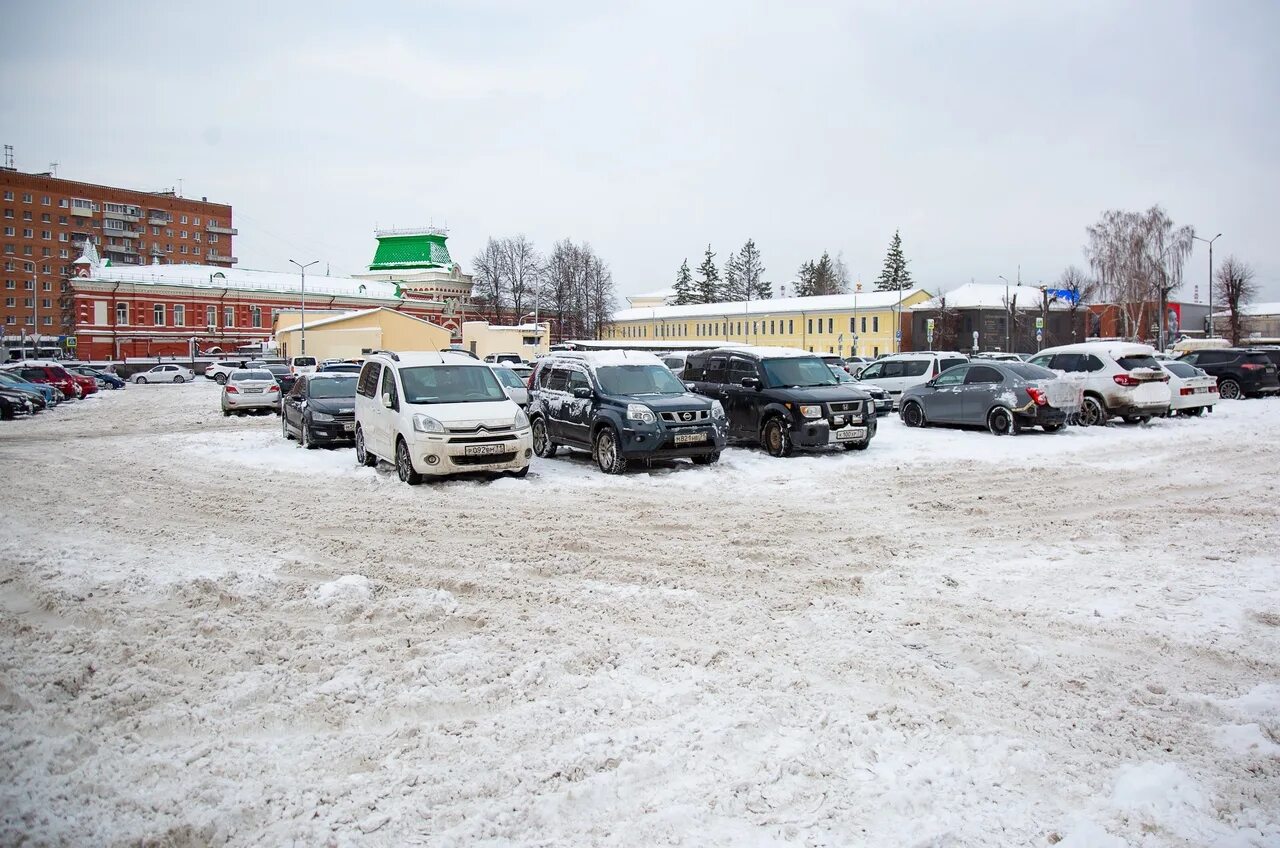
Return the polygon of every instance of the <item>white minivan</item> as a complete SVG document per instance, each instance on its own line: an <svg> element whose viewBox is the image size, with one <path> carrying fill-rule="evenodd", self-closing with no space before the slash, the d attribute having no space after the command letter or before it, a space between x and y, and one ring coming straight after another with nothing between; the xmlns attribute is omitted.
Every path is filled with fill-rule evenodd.
<svg viewBox="0 0 1280 848"><path fill-rule="evenodd" d="M958 352L928 351L895 354L879 359L864 367L857 376L858 381L878 386L888 392L896 409L899 404L902 393L906 388L927 382L949 368L967 363L969 359L966 355Z"/></svg>
<svg viewBox="0 0 1280 848"><path fill-rule="evenodd" d="M290 368L290 372L295 376L310 375L316 373L318 366L318 362L317 357L301 355L290 357L288 364Z"/></svg>
<svg viewBox="0 0 1280 848"><path fill-rule="evenodd" d="M374 467L380 458L394 463L401 481L414 486L426 476L438 477L473 472L510 473L520 478L527 474L533 450L528 416L505 392L490 366L460 352L395 352L379 351L366 357L357 382L355 409L355 441L357 462Z"/></svg>

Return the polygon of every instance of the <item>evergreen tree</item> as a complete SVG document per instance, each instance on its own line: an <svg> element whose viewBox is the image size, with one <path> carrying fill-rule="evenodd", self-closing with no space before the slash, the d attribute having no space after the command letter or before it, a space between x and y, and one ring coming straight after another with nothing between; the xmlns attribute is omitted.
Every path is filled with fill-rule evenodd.
<svg viewBox="0 0 1280 848"><path fill-rule="evenodd" d="M715 303L721 301L721 284L720 275L714 261L715 255L708 244L703 261L699 267L700 278L696 284L696 303Z"/></svg>
<svg viewBox="0 0 1280 848"><path fill-rule="evenodd" d="M737 269L741 277L741 284L743 292L742 300L754 300L767 299L772 296L772 286L763 279L764 268L759 251L752 239L748 239L739 253L737 259Z"/></svg>
<svg viewBox="0 0 1280 848"><path fill-rule="evenodd" d="M750 299L748 290L743 279L739 254L733 252L726 262L724 269L723 284L721 291L721 295L724 301L741 301Z"/></svg>
<svg viewBox="0 0 1280 848"><path fill-rule="evenodd" d="M806 297L815 295L816 270L814 261L807 261L799 267L797 278L794 289L794 295L798 297Z"/></svg>
<svg viewBox="0 0 1280 848"><path fill-rule="evenodd" d="M828 252L824 251L819 260L813 264L812 295L828 295L834 293L835 269Z"/></svg>
<svg viewBox="0 0 1280 848"><path fill-rule="evenodd" d="M672 300L673 305L683 305L697 302L690 270L686 258L679 269L674 287L674 296Z"/></svg>
<svg viewBox="0 0 1280 848"><path fill-rule="evenodd" d="M878 291L900 291L913 287L914 282L907 268L908 261L903 256L899 232L895 229L895 234L889 247L882 272L875 285Z"/></svg>

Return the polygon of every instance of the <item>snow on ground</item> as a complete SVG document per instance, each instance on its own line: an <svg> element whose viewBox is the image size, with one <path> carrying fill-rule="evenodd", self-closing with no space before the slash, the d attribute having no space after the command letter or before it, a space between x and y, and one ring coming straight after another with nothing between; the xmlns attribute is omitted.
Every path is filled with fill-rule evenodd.
<svg viewBox="0 0 1280 848"><path fill-rule="evenodd" d="M1228 402L1208 418L1002 438L961 430L910 430L887 418L869 451L775 458L734 448L712 469L677 463L609 478L580 456L537 462L528 479L470 479L409 489L387 469L359 469L349 449L306 451L280 438L277 417L222 418L212 384L185 386L134 386L0 428L0 465L9 484L0 572L0 844L862 845L1259 846L1280 844L1280 524L1276 502L1280 400Z"/></svg>

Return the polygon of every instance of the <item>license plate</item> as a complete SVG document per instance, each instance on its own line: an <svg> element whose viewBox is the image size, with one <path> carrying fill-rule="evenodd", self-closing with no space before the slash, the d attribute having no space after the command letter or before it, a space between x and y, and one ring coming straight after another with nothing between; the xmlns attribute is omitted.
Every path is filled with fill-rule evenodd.
<svg viewBox="0 0 1280 848"><path fill-rule="evenodd" d="M504 452L505 446L497 444L491 445L469 445L464 447L464 454L469 456L482 455L496 455Z"/></svg>
<svg viewBox="0 0 1280 848"><path fill-rule="evenodd" d="M349 432L354 432L355 428L355 422L348 422L343 424L344 431Z"/></svg>
<svg viewBox="0 0 1280 848"><path fill-rule="evenodd" d="M867 432L865 427L854 427L835 431L836 442L861 440L865 438Z"/></svg>
<svg viewBox="0 0 1280 848"><path fill-rule="evenodd" d="M676 434L674 437L674 443L677 445L705 442L706 438L706 433L690 433L688 434Z"/></svg>
<svg viewBox="0 0 1280 848"><path fill-rule="evenodd" d="M243 391L248 394L252 393L253 394L261 394L264 390L260 388L247 388Z"/></svg>

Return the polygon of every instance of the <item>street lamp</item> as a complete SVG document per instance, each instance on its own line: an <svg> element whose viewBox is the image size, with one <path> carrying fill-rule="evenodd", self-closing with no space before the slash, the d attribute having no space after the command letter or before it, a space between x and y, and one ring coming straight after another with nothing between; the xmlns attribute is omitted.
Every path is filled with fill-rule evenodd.
<svg viewBox="0 0 1280 848"><path fill-rule="evenodd" d="M1222 236L1220 232L1211 239L1205 239L1198 236L1193 236L1193 239L1207 243L1209 246L1209 269L1208 292L1209 307L1208 328L1208 332L1207 336L1210 338L1214 337L1213 318L1213 242Z"/></svg>
<svg viewBox="0 0 1280 848"><path fill-rule="evenodd" d="M305 264L300 263L291 259L289 261L300 268L301 280L301 322L300 355L305 355L305 272L306 268L318 263L319 259Z"/></svg>
<svg viewBox="0 0 1280 848"><path fill-rule="evenodd" d="M1012 311L1009 296L1009 290L1010 282L1002 275L998 275L998 278L1004 281L1006 289L1004 303L1006 315L1006 340L1005 351L1011 351L1011 336L1010 338L1012 319Z"/></svg>

